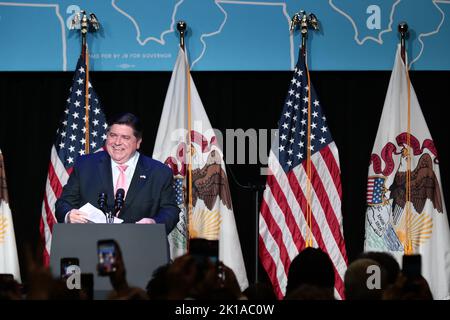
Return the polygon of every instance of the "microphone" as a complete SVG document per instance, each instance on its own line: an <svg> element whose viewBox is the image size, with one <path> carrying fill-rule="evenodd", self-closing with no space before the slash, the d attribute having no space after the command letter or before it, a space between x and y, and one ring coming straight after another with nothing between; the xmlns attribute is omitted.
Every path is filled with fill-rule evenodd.
<svg viewBox="0 0 450 320"><path fill-rule="evenodd" d="M106 214L107 207L107 194L103 192L101 192L98 197L98 204L101 211Z"/></svg>
<svg viewBox="0 0 450 320"><path fill-rule="evenodd" d="M125 200L124 201L125 195L125 191L123 188L119 188L116 192L115 199L114 208L115 216L121 210L124 204Z"/></svg>

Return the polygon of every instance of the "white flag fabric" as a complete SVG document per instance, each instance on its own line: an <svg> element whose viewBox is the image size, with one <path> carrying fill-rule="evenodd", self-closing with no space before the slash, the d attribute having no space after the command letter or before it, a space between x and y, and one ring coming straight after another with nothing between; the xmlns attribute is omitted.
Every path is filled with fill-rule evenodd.
<svg viewBox="0 0 450 320"><path fill-rule="evenodd" d="M442 190L439 167L439 158L412 85L410 82L405 64L401 58L399 46L391 76L375 143L372 152L368 175L366 223L365 251L387 251L394 255L401 265L402 256L406 253L422 255L422 274L429 284L434 299L450 299L450 230ZM408 132L408 96L410 100L410 119Z"/></svg>
<svg viewBox="0 0 450 320"><path fill-rule="evenodd" d="M165 163L172 168L177 192L177 202L181 209L180 220L175 228L169 235L170 250L172 259L186 253L187 231L190 238L204 238L210 240L219 240L219 259L234 271L242 291L248 286L248 282L239 239L235 222L223 155L190 73L187 57L184 51L180 48L167 93L158 130L153 154L153 158ZM188 163L192 158L192 191L193 205L192 216L188 218L186 205L187 201L186 196L188 173ZM188 121L190 116L191 127L191 150L189 150L189 133ZM188 114L188 103L190 103L190 114Z"/></svg>
<svg viewBox="0 0 450 320"><path fill-rule="evenodd" d="M20 271L13 223L12 214L9 205L8 198L8 194L3 156L0 149L0 273L12 274L17 282L21 282Z"/></svg>

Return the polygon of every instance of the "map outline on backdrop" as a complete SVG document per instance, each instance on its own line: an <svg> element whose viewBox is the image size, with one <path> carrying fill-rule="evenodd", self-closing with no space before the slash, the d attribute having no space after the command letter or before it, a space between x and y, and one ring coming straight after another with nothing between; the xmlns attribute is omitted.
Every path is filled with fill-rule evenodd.
<svg viewBox="0 0 450 320"><path fill-rule="evenodd" d="M319 32L310 33L309 64L311 70L390 70L398 40L397 24L401 21L407 21L411 32L407 45L411 70L450 70L450 61L445 54L450 48L450 19L446 19L450 12L450 0L407 0L372 0L304 0L300 9L296 0L259 0L255 1L237 0L135 0L131 3L124 0L98 0L94 2L86 0L57 0L0 1L0 39L4 45L0 53L0 71L72 71L80 50L79 32L69 30L70 18L81 9L95 13L102 24L101 32L88 36L92 69L98 71L170 71L173 66L179 41L175 23L181 19L187 22L186 44L193 71L226 70L293 70L301 37L298 31L293 34L289 32L290 17L301 9L315 13L321 23Z"/></svg>

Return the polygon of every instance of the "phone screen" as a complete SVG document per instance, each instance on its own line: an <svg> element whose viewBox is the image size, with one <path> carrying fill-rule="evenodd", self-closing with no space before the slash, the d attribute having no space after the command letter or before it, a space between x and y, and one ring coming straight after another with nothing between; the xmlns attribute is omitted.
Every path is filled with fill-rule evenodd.
<svg viewBox="0 0 450 320"><path fill-rule="evenodd" d="M98 270L100 275L106 275L112 273L116 271L115 263L116 257L116 245L114 240L102 240L98 242L98 260L99 266Z"/></svg>
<svg viewBox="0 0 450 320"><path fill-rule="evenodd" d="M70 276L72 274L76 272L77 268L79 268L79 259L74 257L67 257L65 258L61 258L60 263L60 274L61 278L66 278Z"/></svg>
<svg viewBox="0 0 450 320"><path fill-rule="evenodd" d="M215 264L218 263L218 255L219 251L218 244L218 240L210 240L199 238L192 238L189 243L189 253L195 257L205 257L209 259L209 261Z"/></svg>

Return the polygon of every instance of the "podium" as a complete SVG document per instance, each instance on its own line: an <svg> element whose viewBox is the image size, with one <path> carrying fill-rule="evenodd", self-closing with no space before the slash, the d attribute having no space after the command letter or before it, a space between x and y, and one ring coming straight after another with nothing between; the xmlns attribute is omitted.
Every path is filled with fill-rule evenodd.
<svg viewBox="0 0 450 320"><path fill-rule="evenodd" d="M169 253L167 237L164 224L55 224L53 228L50 261L51 272L54 277L60 277L60 258L74 257L79 259L81 273L92 273L94 277L93 299L106 299L107 295L112 289L109 276L99 276L96 269L98 261L97 248L97 240L114 239L120 246L126 270L126 277L129 285L144 289L151 278L154 270L169 262Z"/></svg>

